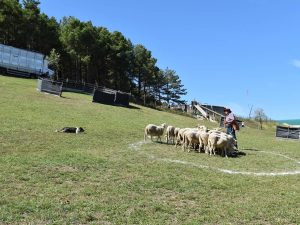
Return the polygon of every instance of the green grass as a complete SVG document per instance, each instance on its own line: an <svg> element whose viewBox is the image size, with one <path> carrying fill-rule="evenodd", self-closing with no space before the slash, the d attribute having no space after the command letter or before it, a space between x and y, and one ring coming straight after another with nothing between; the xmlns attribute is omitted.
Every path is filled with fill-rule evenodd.
<svg viewBox="0 0 300 225"><path fill-rule="evenodd" d="M223 173L219 169L256 173L264 172L268 173L300 170L300 142L275 139L273 126L260 130L246 127L238 133L239 146L246 155L235 158L212 157L194 152L187 153L173 146L149 141L142 145L144 126L149 123L160 124L164 122L180 127L194 127L199 123L212 127L216 125L187 117L133 105L137 108L126 108L92 103L91 96L72 93L64 93L62 98L36 91L36 80L0 76L0 224L273 224L300 224L300 175L276 176L261 176ZM80 135L56 133L55 130L66 126L83 126L87 133ZM289 159L277 154L281 154L290 157Z"/></svg>

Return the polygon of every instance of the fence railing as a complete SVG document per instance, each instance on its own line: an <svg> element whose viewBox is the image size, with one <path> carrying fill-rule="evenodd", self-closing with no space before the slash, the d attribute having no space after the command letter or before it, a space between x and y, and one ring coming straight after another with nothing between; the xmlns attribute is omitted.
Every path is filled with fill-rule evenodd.
<svg viewBox="0 0 300 225"><path fill-rule="evenodd" d="M72 92L76 92L88 94L93 94L95 89L97 88L97 85L95 84L87 83L83 83L75 81L69 80L64 80L60 82L64 83L63 84L62 87L62 91L68 92L68 91Z"/></svg>
<svg viewBox="0 0 300 225"><path fill-rule="evenodd" d="M55 81L48 79L38 79L37 88L39 91L44 92L45 92L61 96L62 90L62 82Z"/></svg>

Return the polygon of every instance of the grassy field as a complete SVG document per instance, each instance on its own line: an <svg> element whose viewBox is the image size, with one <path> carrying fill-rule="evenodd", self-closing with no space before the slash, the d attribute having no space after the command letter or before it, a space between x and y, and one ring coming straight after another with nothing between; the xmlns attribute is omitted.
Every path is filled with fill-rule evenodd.
<svg viewBox="0 0 300 225"><path fill-rule="evenodd" d="M279 140L274 137L274 127L261 130L246 127L237 134L240 148L244 154L236 158L211 157L207 155L193 152L187 153L171 145L149 141L143 143L143 127L149 123L160 124L164 122L180 127L194 127L205 122L182 116L159 111L135 105L131 108L126 108L92 103L91 96L72 93L64 93L62 98L36 91L36 80L0 76L0 224L180 224L300 224L300 174L293 175L289 174L300 170L300 142L296 141ZM66 126L83 126L87 133L79 135L56 133L55 130ZM205 123L208 127L215 127L215 124Z"/></svg>

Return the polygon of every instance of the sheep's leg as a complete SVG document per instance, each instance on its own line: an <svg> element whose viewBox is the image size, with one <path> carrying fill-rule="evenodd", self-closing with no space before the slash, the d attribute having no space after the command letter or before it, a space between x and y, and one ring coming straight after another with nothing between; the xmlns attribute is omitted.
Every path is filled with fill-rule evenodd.
<svg viewBox="0 0 300 225"><path fill-rule="evenodd" d="M205 154L208 154L208 147L206 146L204 146L204 150Z"/></svg>
<svg viewBox="0 0 300 225"><path fill-rule="evenodd" d="M189 152L193 149L196 151L196 149L197 147L195 143L190 142L190 143L189 147L190 145L188 153Z"/></svg>
<svg viewBox="0 0 300 225"><path fill-rule="evenodd" d="M210 155L211 155L213 145L212 147L212 145L210 141L208 141L207 152L206 153Z"/></svg>
<svg viewBox="0 0 300 225"><path fill-rule="evenodd" d="M177 136L175 144L175 148L177 148L177 146L179 143L178 137Z"/></svg>
<svg viewBox="0 0 300 225"><path fill-rule="evenodd" d="M184 139L182 143L181 142L182 146L182 150L185 151L187 139L186 141L184 136Z"/></svg>
<svg viewBox="0 0 300 225"><path fill-rule="evenodd" d="M206 147L205 153L208 154L209 154L210 148L210 144L209 141Z"/></svg>
<svg viewBox="0 0 300 225"><path fill-rule="evenodd" d="M163 142L161 140L161 136L159 136L158 135L157 142L159 138L160 142Z"/></svg>
<svg viewBox="0 0 300 225"><path fill-rule="evenodd" d="M200 145L199 143L198 145L198 152L200 153L201 152Z"/></svg>
<svg viewBox="0 0 300 225"><path fill-rule="evenodd" d="M217 149L213 146L214 147L211 147L210 151L210 155L213 155L211 154L215 155L215 150Z"/></svg>
<svg viewBox="0 0 300 225"><path fill-rule="evenodd" d="M183 142L181 142L183 152L184 150L185 152L185 137L183 137Z"/></svg>
<svg viewBox="0 0 300 225"><path fill-rule="evenodd" d="M200 154L203 147L201 142L199 142L199 147L198 151Z"/></svg>
<svg viewBox="0 0 300 225"><path fill-rule="evenodd" d="M225 146L224 151L225 157L228 158L227 153L227 148Z"/></svg>

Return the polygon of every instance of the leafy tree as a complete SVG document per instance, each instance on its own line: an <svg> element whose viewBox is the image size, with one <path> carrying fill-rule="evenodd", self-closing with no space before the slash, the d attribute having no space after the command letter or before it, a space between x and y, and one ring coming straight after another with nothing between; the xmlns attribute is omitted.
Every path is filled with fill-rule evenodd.
<svg viewBox="0 0 300 225"><path fill-rule="evenodd" d="M118 90L129 91L130 85L129 75L131 71L130 66L130 61L133 49L133 46L130 40L126 39L121 32L114 31L111 35L111 42L110 49L108 57L108 76L109 82L111 87Z"/></svg>
<svg viewBox="0 0 300 225"><path fill-rule="evenodd" d="M97 31L90 21L85 23L73 17L64 17L61 23L60 30L60 39L63 46L66 52L69 56L69 61L71 69L67 73L75 74L74 79L77 80L81 80L85 81L89 80L88 77L89 66L91 62L92 54L94 53L94 49L97 45L97 38L98 36Z"/></svg>
<svg viewBox="0 0 300 225"><path fill-rule="evenodd" d="M260 128L261 130L263 129L262 125L263 121L267 120L267 118L266 114L265 114L263 109L261 108L257 108L254 112L254 117L257 122L258 120L260 124Z"/></svg>
<svg viewBox="0 0 300 225"><path fill-rule="evenodd" d="M11 45L17 47L24 47L21 38L24 33L20 32L22 27L23 13L21 5L17 0L0 0L0 42L4 44Z"/></svg>
<svg viewBox="0 0 300 225"><path fill-rule="evenodd" d="M182 83L181 85L181 81L175 71L167 68L166 69L164 72L164 76L166 81L166 83L163 88L163 92L164 96L163 98L168 104L169 106L170 102L178 103L176 104L181 103L181 104L185 102L184 100L181 100L181 96L184 95L188 94L187 93L186 89L184 89Z"/></svg>
<svg viewBox="0 0 300 225"><path fill-rule="evenodd" d="M157 91L157 87L158 87L155 82L156 81L157 81L159 69L156 65L157 61L157 59L153 58L151 52L144 47L144 46L139 44L139 45L134 46L134 69L133 67L134 78L136 79L137 87L137 95L140 100L142 97L142 90L143 92L143 101L145 105L146 103L146 99L151 96L149 96L152 88L152 93L155 87L156 93ZM152 99L155 99L155 96L152 96Z"/></svg>
<svg viewBox="0 0 300 225"><path fill-rule="evenodd" d="M157 105L158 104L156 103L161 104L162 98L163 87L166 85L166 80L164 76L164 71L156 67L156 71L154 73L153 82L151 86L150 93L153 97L154 101L154 106L156 107Z"/></svg>
<svg viewBox="0 0 300 225"><path fill-rule="evenodd" d="M23 3L23 8L24 6L23 13L23 23L22 23L24 31L23 35L24 35L26 47L27 49L38 50L38 46L40 31L40 11L39 6L40 2L37 0L24 0Z"/></svg>
<svg viewBox="0 0 300 225"><path fill-rule="evenodd" d="M57 80L58 78L58 73L60 66L60 57L61 57L59 53L54 49L52 49L49 56L47 56L47 59L49 63L49 67L53 69L54 69L56 77Z"/></svg>
<svg viewBox="0 0 300 225"><path fill-rule="evenodd" d="M93 48L93 52L91 58L90 72L89 81L93 82L97 82L98 84L103 86L107 86L106 81L107 81L108 69L108 57L110 49L111 41L111 34L108 30L107 28L101 27L97 27L96 30L97 34L97 38L95 47Z"/></svg>
<svg viewBox="0 0 300 225"><path fill-rule="evenodd" d="M137 85L138 89L137 94L139 98L141 98L141 94L142 84L146 79L147 73L147 63L151 58L151 52L146 49L143 45L137 45L135 46L134 47L134 67L133 72L135 75L136 80L137 78Z"/></svg>
<svg viewBox="0 0 300 225"><path fill-rule="evenodd" d="M36 44L36 46L35 50L39 51L47 55L48 55L53 48L58 50L61 51L61 44L59 38L59 25L54 17L49 18L48 16L42 13L39 17L39 31L35 40Z"/></svg>

